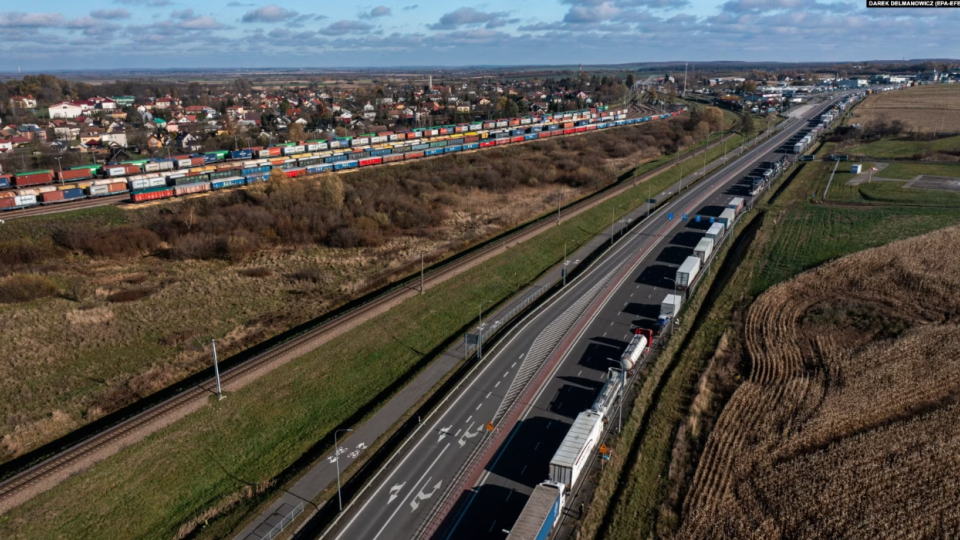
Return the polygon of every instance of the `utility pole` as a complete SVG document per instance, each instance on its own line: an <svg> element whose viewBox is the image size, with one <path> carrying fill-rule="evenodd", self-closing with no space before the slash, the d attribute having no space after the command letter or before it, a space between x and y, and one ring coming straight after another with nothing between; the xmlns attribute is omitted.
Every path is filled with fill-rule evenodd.
<svg viewBox="0 0 960 540"><path fill-rule="evenodd" d="M420 295L424 294L424 254L421 249L420 258L421 265L420 274Z"/></svg>
<svg viewBox="0 0 960 540"><path fill-rule="evenodd" d="M560 225L561 219L561 210L562 192L558 192L558 200L557 221L557 225Z"/></svg>
<svg viewBox="0 0 960 540"><path fill-rule="evenodd" d="M564 256L563 261L562 272L563 286L567 285L566 284L566 280L567 258L567 243L565 240L564 249Z"/></svg>
<svg viewBox="0 0 960 540"><path fill-rule="evenodd" d="M62 158L62 156L55 156L55 160L56 159L58 163L58 167L60 175L60 182L62 186L64 182L62 175L63 171L61 162Z"/></svg>
<svg viewBox="0 0 960 540"><path fill-rule="evenodd" d="M684 83L682 93L682 98L685 98L686 85L687 81L687 64L685 61L684 81Z"/></svg>
<svg viewBox="0 0 960 540"><path fill-rule="evenodd" d="M215 340L211 338L211 342L213 358L215 374L218 400L222 400L224 397L222 394L221 385L216 348Z"/></svg>

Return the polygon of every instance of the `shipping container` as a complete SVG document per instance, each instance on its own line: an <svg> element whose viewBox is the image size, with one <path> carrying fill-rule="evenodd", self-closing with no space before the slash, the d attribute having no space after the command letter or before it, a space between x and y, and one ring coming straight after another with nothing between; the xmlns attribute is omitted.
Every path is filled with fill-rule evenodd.
<svg viewBox="0 0 960 540"><path fill-rule="evenodd" d="M37 204L37 196L32 194L22 194L14 197L14 207L20 207L33 206Z"/></svg>
<svg viewBox="0 0 960 540"><path fill-rule="evenodd" d="M634 368L649 344L647 337L640 328L635 330L630 342L621 357L621 366L624 371L630 371Z"/></svg>
<svg viewBox="0 0 960 540"><path fill-rule="evenodd" d="M109 193L116 193L123 192L128 190L128 186L126 182L115 182L108 184Z"/></svg>
<svg viewBox="0 0 960 540"><path fill-rule="evenodd" d="M96 197L100 196L109 195L110 193L108 185L92 185L84 189L86 195L92 197Z"/></svg>
<svg viewBox="0 0 960 540"><path fill-rule="evenodd" d="M700 266L700 259L695 256L688 256L677 271L675 279L676 288L679 290L685 290L691 287L695 280L699 272Z"/></svg>
<svg viewBox="0 0 960 540"><path fill-rule="evenodd" d="M340 161L334 164L334 169L337 170L349 169L358 167L358 162L355 160L351 160L349 161Z"/></svg>
<svg viewBox="0 0 960 540"><path fill-rule="evenodd" d="M536 487L526 503L519 517L511 528L506 540L547 540L553 528L561 517L565 501L564 486L560 484L545 482Z"/></svg>
<svg viewBox="0 0 960 540"><path fill-rule="evenodd" d="M701 265L705 264L712 253L713 247L713 240L705 237L700 240L694 249L694 255L698 257L701 261Z"/></svg>
<svg viewBox="0 0 960 540"><path fill-rule="evenodd" d="M245 178L238 176L219 179L211 179L209 188L215 190L244 185L245 183Z"/></svg>
<svg viewBox="0 0 960 540"><path fill-rule="evenodd" d="M11 181L12 175L7 174L9 175L0 175L0 189L9 187L12 185Z"/></svg>
<svg viewBox="0 0 960 540"><path fill-rule="evenodd" d="M83 189L78 187L72 187L63 191L64 195L64 199L70 200L75 199L83 198L85 195Z"/></svg>
<svg viewBox="0 0 960 540"><path fill-rule="evenodd" d="M658 318L658 326L661 328L665 327L679 312L683 301L682 295L668 294L665 299L661 302L660 310Z"/></svg>
<svg viewBox="0 0 960 540"><path fill-rule="evenodd" d="M588 463L592 453L599 443L603 426L603 416L592 411L584 411L578 415L549 464L549 481L564 485L565 491L572 491L581 473Z"/></svg>
<svg viewBox="0 0 960 540"><path fill-rule="evenodd" d="M56 175L59 180L64 181L75 181L93 178L94 175L92 170L83 168L85 169L72 169L60 171Z"/></svg>
<svg viewBox="0 0 960 540"><path fill-rule="evenodd" d="M59 202L65 201L64 192L60 190L55 190L42 193L38 197L40 202L44 204Z"/></svg>
<svg viewBox="0 0 960 540"><path fill-rule="evenodd" d="M210 189L210 182L201 182L199 183L195 183L175 186L173 189L175 195L178 196L209 191Z"/></svg>
<svg viewBox="0 0 960 540"><path fill-rule="evenodd" d="M42 171L37 171L15 174L13 178L13 185L18 187L42 184L51 183L54 178L53 172L49 170L44 170Z"/></svg>
<svg viewBox="0 0 960 540"><path fill-rule="evenodd" d="M155 188L150 188L131 192L131 202L143 202L153 200L168 198L173 196L173 188L167 187L159 187Z"/></svg>
<svg viewBox="0 0 960 540"><path fill-rule="evenodd" d="M382 163L382 157L370 157L368 158L359 160L359 166L362 167L374 165Z"/></svg>

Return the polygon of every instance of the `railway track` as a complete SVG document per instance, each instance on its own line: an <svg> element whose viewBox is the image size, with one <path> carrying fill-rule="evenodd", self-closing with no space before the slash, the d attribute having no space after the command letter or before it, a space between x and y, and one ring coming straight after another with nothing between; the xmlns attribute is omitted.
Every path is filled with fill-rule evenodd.
<svg viewBox="0 0 960 540"><path fill-rule="evenodd" d="M0 515L78 472L147 436L154 431L198 409L215 394L213 378L208 378L159 403L122 420L79 442L0 481ZM270 370L315 348L420 292L414 286L418 278L410 278L397 283L381 295L334 318L291 338L252 358L223 372L221 376L222 385L226 388L238 389L258 375L259 370ZM496 255L506 248L528 240L555 225L555 216L546 215L505 236L488 241L485 245L441 265L425 276L425 287L437 285ZM587 210L633 187L634 181L621 183L563 208L562 217L567 218ZM643 174L637 181L646 180L675 165L674 160ZM684 161L695 157L729 137L729 133L713 143L684 157Z"/></svg>
<svg viewBox="0 0 960 540"><path fill-rule="evenodd" d="M54 214L59 213L102 206L119 204L129 199L129 195L125 193L124 194L101 197L93 199L82 199L75 201L57 203L41 206L36 206L15 210L8 210L0 213L0 220L8 220Z"/></svg>

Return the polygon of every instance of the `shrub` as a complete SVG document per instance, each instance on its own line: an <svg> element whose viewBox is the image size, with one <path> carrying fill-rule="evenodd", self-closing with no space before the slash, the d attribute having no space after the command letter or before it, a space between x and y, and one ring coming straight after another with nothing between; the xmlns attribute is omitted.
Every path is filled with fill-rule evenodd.
<svg viewBox="0 0 960 540"><path fill-rule="evenodd" d="M153 289L145 288L140 289L132 289L120 291L107 296L107 300L112 303L129 302L138 300L146 297L153 293Z"/></svg>
<svg viewBox="0 0 960 540"><path fill-rule="evenodd" d="M0 303L24 303L40 298L54 296L60 293L59 288L51 279L42 276L31 274L16 274L0 281Z"/></svg>
<svg viewBox="0 0 960 540"><path fill-rule="evenodd" d="M238 273L242 276L249 277L258 277L258 278L271 276L272 272L269 268L261 267L255 267L242 270Z"/></svg>

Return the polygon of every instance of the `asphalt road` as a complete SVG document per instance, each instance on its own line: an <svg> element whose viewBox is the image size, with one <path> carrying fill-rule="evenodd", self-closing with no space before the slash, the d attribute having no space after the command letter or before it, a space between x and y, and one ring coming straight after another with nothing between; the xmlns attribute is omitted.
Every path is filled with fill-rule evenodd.
<svg viewBox="0 0 960 540"><path fill-rule="evenodd" d="M729 159L728 165L703 182L696 184L623 237L616 246L566 289L521 322L497 348L461 391L384 475L363 503L350 509L332 537L339 540L408 538L414 533L483 435L484 425L494 417L512 381L525 366L524 361L536 338L561 314L575 304L595 283L628 260L639 259L625 280L609 285L613 289L602 294L603 306L593 315L522 415L519 423L481 477L476 489L462 493L456 512L448 515L445 539L503 538L519 514L534 486L546 479L549 462L577 414L590 407L610 368L628 343L632 327L650 327L659 313L659 304L674 288L670 279L709 225L709 219L696 224L693 215L718 216L734 196L746 196L748 187L738 181L758 163L782 154L781 144L825 107L820 104L801 118L784 121L781 132L742 156ZM631 217L642 218L646 209L641 207ZM696 173L682 180L684 185L699 177ZM690 219L680 220L685 212Z"/></svg>

